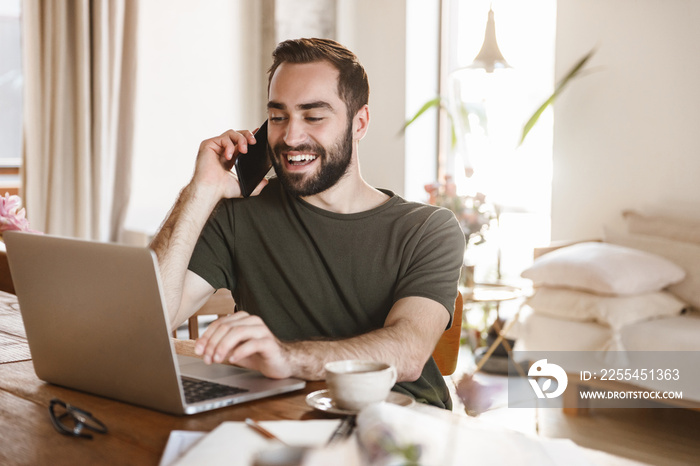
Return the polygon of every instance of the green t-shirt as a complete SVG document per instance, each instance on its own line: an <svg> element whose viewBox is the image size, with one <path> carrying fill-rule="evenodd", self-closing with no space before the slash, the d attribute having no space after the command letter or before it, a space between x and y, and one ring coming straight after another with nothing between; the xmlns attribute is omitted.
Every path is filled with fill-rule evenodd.
<svg viewBox="0 0 700 466"><path fill-rule="evenodd" d="M231 290L238 308L259 316L280 340L289 341L328 338L338 339L351 337L382 327L393 304L401 298L412 296L429 298L442 304L452 318L464 245L464 236L454 216L449 210L407 201L389 191L384 191L391 199L378 207L361 213L339 214L321 209L288 194L274 178L258 197L221 200L202 232L188 267L217 289L226 288ZM449 409L451 404L448 389L432 357L417 381L397 383L394 390L409 394L418 400Z"/></svg>

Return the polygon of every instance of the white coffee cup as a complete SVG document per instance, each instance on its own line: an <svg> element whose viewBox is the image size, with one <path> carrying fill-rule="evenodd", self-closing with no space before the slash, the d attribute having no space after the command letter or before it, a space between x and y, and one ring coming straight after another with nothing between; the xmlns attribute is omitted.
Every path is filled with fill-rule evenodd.
<svg viewBox="0 0 700 466"><path fill-rule="evenodd" d="M367 360L342 360L327 363L325 367L326 373L326 381L331 399L337 408L358 411L370 404L380 402L385 400L396 381L397 375L396 369L392 365L382 362Z"/></svg>

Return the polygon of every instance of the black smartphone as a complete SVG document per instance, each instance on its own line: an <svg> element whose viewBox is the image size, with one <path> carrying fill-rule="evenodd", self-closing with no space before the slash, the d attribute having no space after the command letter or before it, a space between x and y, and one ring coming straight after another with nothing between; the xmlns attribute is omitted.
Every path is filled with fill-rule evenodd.
<svg viewBox="0 0 700 466"><path fill-rule="evenodd" d="M269 171L272 165L268 155L267 126L267 119L255 133L256 143L252 145L248 144L246 153L239 153L235 161L235 167L242 195L248 198Z"/></svg>

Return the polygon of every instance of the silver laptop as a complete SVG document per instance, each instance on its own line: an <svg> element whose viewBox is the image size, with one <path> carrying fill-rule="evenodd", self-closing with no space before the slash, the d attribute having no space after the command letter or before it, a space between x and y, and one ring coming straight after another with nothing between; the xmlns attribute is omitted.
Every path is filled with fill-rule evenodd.
<svg viewBox="0 0 700 466"><path fill-rule="evenodd" d="M219 364L205 365L200 359L176 355L170 336L171 332L163 297L155 254L150 249L7 231L4 236L11 273L19 303L36 374L42 380L59 385L173 414L191 414L303 388L306 382L298 379L270 380L258 372Z"/></svg>

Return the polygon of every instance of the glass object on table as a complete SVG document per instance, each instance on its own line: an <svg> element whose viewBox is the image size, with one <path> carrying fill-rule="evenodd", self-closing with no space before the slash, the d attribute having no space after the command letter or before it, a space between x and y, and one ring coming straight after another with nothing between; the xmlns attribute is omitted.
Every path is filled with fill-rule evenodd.
<svg viewBox="0 0 700 466"><path fill-rule="evenodd" d="M499 312L501 302L513 300L525 296L525 291L521 288L515 286L499 283L475 283L472 288L468 288L460 289L464 296L465 303L473 303L488 305L495 305L496 317L491 329L497 334L491 342L487 343L488 347L474 348L475 361L477 365L475 372L481 370L487 363L499 346L503 345L506 353L509 354L512 350L510 342L504 337L509 328L501 329ZM507 372L507 361L502 364L495 360L491 364L493 369L488 372L500 373ZM516 320L520 311L519 307L513 320ZM502 368L494 366L503 366Z"/></svg>

